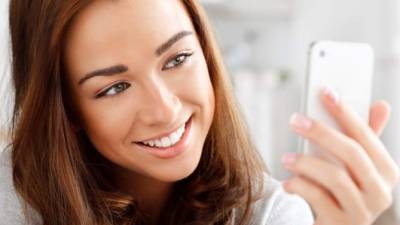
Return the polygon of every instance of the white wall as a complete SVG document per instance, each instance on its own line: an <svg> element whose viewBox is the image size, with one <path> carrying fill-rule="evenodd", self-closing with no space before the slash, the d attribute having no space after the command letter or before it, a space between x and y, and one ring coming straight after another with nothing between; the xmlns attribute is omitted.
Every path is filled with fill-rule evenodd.
<svg viewBox="0 0 400 225"><path fill-rule="evenodd" d="M300 99L306 68L306 58L309 44L314 40L327 39L342 41L366 42L372 45L376 53L376 70L374 84L373 100L386 99L392 106L392 118L381 138L398 163L400 158L400 2L396 0L280 0L288 5L286 10L278 9L274 5L278 0L235 0L236 5L239 1L244 5L256 2L258 7L265 9L272 6L263 16L259 9L254 14L249 7L243 7L243 11L238 13L234 10L208 10L213 21L235 82L237 95L242 105L257 145L272 172L275 177L283 179L288 175L280 165L280 157L284 152L296 150L297 137L288 129L287 124L290 114L299 109ZM400 224L400 187L395 195L396 201L393 208L376 223L380 225ZM271 85L270 81L280 70L288 70L290 75L289 80ZM245 37L248 31L255 34L256 38L252 44L246 44ZM230 3L225 1L229 9Z"/></svg>
<svg viewBox="0 0 400 225"><path fill-rule="evenodd" d="M0 152L4 147L4 133L8 126L8 122L11 114L12 106L11 94L10 81L10 55L9 46L8 15L8 0L1 0L0 3Z"/></svg>
<svg viewBox="0 0 400 225"><path fill-rule="evenodd" d="M282 110L294 111L298 109L301 91L305 74L307 50L310 43L315 40L326 39L341 41L347 41L366 42L372 45L376 52L376 70L373 99L385 98L393 105L393 115L391 123L382 138L390 150L400 149L399 137L397 138L400 116L399 104L400 84L397 74L400 72L397 65L400 46L400 25L398 16L400 12L397 0L286 0L287 11L275 6L276 0L252 0L258 3L259 8L267 9L269 4L273 6L271 10L266 10L265 16L258 11L254 13L245 8L241 11L236 8L229 10L213 10L212 5L207 8L216 27L217 34L234 78L241 81L246 78L236 78L244 70L254 74L253 78L257 83L261 80L265 71L274 71L288 70L292 76L286 84L275 86L283 93L276 99L269 96L254 103L250 103L248 99L243 103L244 107L250 105L268 104L278 110L273 111L268 116L276 118L274 127L281 127L280 134L286 134L290 139L279 139L283 141L270 146L264 145L258 146L269 161L270 154L274 155L277 149L290 150L296 140L286 132L286 124L290 112L283 113ZM269 119L257 116L254 110L250 110L249 123L257 125L261 120L271 124ZM256 37L251 44L246 44L246 33L254 33ZM239 100L244 93L249 92L257 93L261 90L254 89L238 90ZM235 0L235 6L242 2L243 6L251 3L244 0ZM277 129L262 135L276 135ZM280 176L280 169L274 169L276 175ZM266 87L274 93L274 87ZM230 3L227 3L226 8L231 8ZM264 141L256 140L256 142L262 143ZM259 130L256 126L252 130ZM277 8L276 13L271 12ZM293 106L281 106L291 104ZM261 136L256 132L255 136Z"/></svg>
<svg viewBox="0 0 400 225"><path fill-rule="evenodd" d="M345 41L358 41L370 43L376 51L376 71L374 85L374 99L379 99L383 98L389 101L393 107L393 113L392 120L387 129L383 138L389 149L395 153L400 147L398 133L400 126L400 108L399 101L400 97L399 62L400 51L396 46L400 41L400 20L398 16L400 12L397 0L387 0L383 1L373 0L306 0L301 0L293 22L293 67L301 80L305 70L305 53L309 42L318 39L331 39Z"/></svg>

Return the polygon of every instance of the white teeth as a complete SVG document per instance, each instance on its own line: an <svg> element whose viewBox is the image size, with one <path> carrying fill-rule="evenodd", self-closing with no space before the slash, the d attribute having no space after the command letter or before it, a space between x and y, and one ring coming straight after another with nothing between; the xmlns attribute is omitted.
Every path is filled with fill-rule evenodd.
<svg viewBox="0 0 400 225"><path fill-rule="evenodd" d="M185 127L180 127L182 128L178 129L178 132L179 136L183 134L184 132Z"/></svg>
<svg viewBox="0 0 400 225"><path fill-rule="evenodd" d="M141 142L144 144L153 147L158 147L163 148L172 146L179 142L182 137L185 130L185 125L179 128L179 129L172 133L170 135L157 140L152 140L144 142Z"/></svg>
<svg viewBox="0 0 400 225"><path fill-rule="evenodd" d="M176 143L179 139L179 138L178 134L174 133L170 135L170 140L172 143Z"/></svg>
<svg viewBox="0 0 400 225"><path fill-rule="evenodd" d="M149 141L148 145L149 144L152 148L155 144L155 142L154 141Z"/></svg>
<svg viewBox="0 0 400 225"><path fill-rule="evenodd" d="M167 137L165 137L161 139L162 145L162 147L166 147L171 145L171 142L169 138Z"/></svg>

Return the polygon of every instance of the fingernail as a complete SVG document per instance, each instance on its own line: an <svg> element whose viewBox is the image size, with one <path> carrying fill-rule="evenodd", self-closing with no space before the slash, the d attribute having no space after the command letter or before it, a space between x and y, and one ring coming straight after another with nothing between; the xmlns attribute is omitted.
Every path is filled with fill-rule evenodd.
<svg viewBox="0 0 400 225"><path fill-rule="evenodd" d="M297 129L307 130L311 128L312 124L311 120L306 117L301 115L297 113L295 113L291 116L290 121L290 125Z"/></svg>
<svg viewBox="0 0 400 225"><path fill-rule="evenodd" d="M336 91L334 90L330 87L325 87L323 90L323 94L327 97L330 102L331 103L335 105L336 104L340 101L340 98Z"/></svg>
<svg viewBox="0 0 400 225"><path fill-rule="evenodd" d="M297 154L295 153L286 153L282 156L281 161L284 165L289 165L293 164L296 160L297 158Z"/></svg>

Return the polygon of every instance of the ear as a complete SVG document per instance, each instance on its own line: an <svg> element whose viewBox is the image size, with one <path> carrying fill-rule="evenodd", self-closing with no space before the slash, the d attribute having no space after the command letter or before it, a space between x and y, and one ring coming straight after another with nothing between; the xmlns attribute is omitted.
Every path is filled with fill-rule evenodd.
<svg viewBox="0 0 400 225"><path fill-rule="evenodd" d="M70 122L70 126L72 130L76 133L80 131L82 129L81 126L80 126L74 122Z"/></svg>
<svg viewBox="0 0 400 225"><path fill-rule="evenodd" d="M66 111L67 119L71 128L75 133L79 132L82 128L80 120L76 111L71 109L72 108L67 108Z"/></svg>
<svg viewBox="0 0 400 225"><path fill-rule="evenodd" d="M369 125L376 135L380 136L385 128L390 116L391 110L391 108L388 102L382 100L376 102L371 106L370 110L370 114Z"/></svg>
<svg viewBox="0 0 400 225"><path fill-rule="evenodd" d="M78 115L79 115L77 109L75 105L69 95L65 97L63 97L63 101L65 109L65 112L71 128L75 133L79 132L82 128L80 124L81 124Z"/></svg>
<svg viewBox="0 0 400 225"><path fill-rule="evenodd" d="M81 130L82 128L80 124L81 124L79 118L77 117L77 113L76 111L72 111L70 108L66 110L67 112L67 118L69 122L69 124L71 128L75 133Z"/></svg>

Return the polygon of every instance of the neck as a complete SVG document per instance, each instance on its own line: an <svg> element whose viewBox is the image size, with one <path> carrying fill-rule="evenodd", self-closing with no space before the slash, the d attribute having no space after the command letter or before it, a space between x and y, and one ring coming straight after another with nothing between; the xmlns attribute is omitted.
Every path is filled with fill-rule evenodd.
<svg viewBox="0 0 400 225"><path fill-rule="evenodd" d="M134 197L137 201L140 207L146 214L150 215L151 220L151 224L159 224L158 221L168 202L168 200L172 193L174 187L174 183L160 181L153 178L120 168L115 170L113 180L119 190Z"/></svg>

